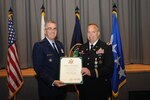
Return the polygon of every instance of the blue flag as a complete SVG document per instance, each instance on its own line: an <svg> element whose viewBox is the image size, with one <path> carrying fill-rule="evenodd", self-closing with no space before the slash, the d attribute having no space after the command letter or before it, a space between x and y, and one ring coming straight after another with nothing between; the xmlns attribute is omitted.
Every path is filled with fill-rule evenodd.
<svg viewBox="0 0 150 100"><path fill-rule="evenodd" d="M82 31L81 33L80 19L79 9L80 8L76 7L75 12L75 18L76 16L75 21L74 32L73 33L71 45L70 49L69 56L78 56L78 51L79 47L83 44Z"/></svg>
<svg viewBox="0 0 150 100"><path fill-rule="evenodd" d="M122 86L126 83L126 78L125 67L123 55L122 49L122 45L120 35L118 22L117 17L117 11L116 7L117 9L116 5L113 6L112 17L112 32L111 39L110 43L112 44L113 50L112 48L114 59L114 70L112 80L112 88L113 96L116 97L118 96L119 92L119 90L121 87Z"/></svg>

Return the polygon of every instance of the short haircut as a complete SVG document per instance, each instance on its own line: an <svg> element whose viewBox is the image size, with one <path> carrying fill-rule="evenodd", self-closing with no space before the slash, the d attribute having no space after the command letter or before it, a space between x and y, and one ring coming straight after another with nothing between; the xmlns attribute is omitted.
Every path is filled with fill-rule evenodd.
<svg viewBox="0 0 150 100"><path fill-rule="evenodd" d="M94 23L91 23L87 25L89 26L87 27L91 26L95 26L99 32L99 28L98 25Z"/></svg>
<svg viewBox="0 0 150 100"><path fill-rule="evenodd" d="M47 21L46 21L45 25L45 29L48 23L52 23L57 24L55 21L49 20Z"/></svg>

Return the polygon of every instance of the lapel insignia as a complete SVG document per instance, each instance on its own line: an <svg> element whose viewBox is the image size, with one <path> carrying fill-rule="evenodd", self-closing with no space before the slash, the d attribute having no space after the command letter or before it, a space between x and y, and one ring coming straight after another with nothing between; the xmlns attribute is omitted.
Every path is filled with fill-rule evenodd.
<svg viewBox="0 0 150 100"><path fill-rule="evenodd" d="M79 54L84 54L84 53L83 49L80 53L79 51Z"/></svg>
<svg viewBox="0 0 150 100"><path fill-rule="evenodd" d="M96 51L96 49L93 49L93 51Z"/></svg>

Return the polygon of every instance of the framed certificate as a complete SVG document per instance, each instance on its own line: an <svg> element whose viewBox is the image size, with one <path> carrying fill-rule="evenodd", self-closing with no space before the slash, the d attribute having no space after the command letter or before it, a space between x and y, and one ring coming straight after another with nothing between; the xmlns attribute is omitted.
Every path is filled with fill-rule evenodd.
<svg viewBox="0 0 150 100"><path fill-rule="evenodd" d="M82 66L82 59L79 57L62 57L60 61L60 81L61 81L67 84L82 84L82 76L81 72Z"/></svg>

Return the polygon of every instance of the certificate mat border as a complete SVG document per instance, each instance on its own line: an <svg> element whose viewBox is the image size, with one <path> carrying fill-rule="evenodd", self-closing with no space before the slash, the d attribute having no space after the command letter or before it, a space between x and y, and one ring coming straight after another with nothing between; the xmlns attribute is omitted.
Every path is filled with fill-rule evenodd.
<svg viewBox="0 0 150 100"><path fill-rule="evenodd" d="M60 77L61 73L60 75L61 71L61 60L64 58L80 58L81 60L81 68L82 66L82 57L60 57L60 66L59 75L59 79L60 81ZM69 83L63 82L66 84L83 84L83 78L82 76L82 81L78 83Z"/></svg>

